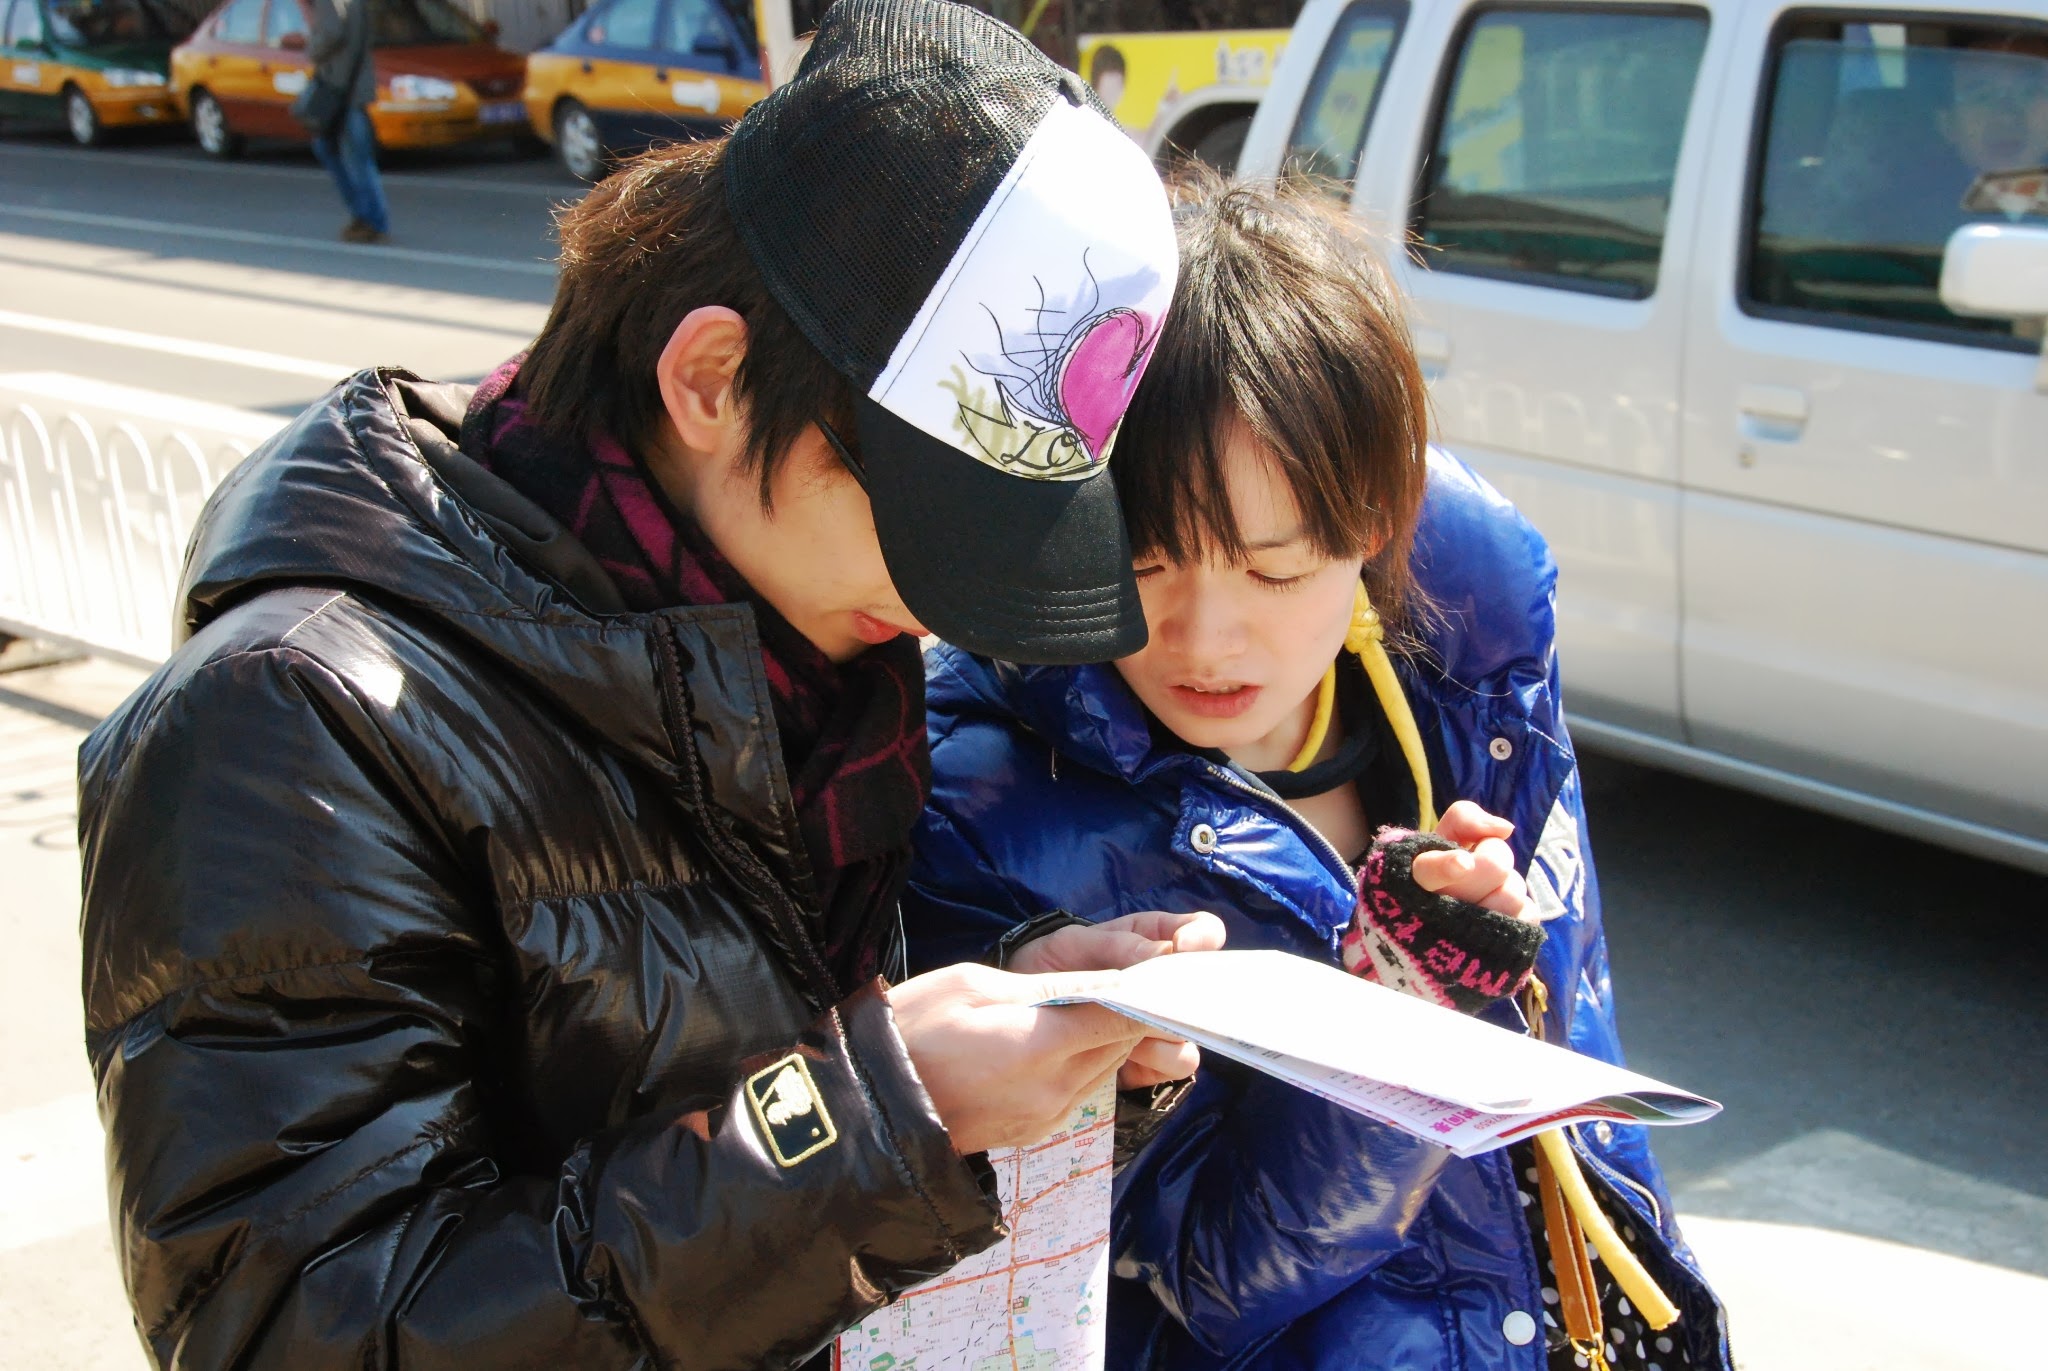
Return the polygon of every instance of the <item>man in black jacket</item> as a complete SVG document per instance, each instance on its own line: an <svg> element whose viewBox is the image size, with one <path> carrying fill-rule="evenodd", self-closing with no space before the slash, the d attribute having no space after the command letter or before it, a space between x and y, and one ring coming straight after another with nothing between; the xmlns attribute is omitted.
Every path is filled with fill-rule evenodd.
<svg viewBox="0 0 2048 1371"><path fill-rule="evenodd" d="M1105 460L1174 284L1172 229L1156 177L1078 84L993 20L939 0L841 0L802 72L723 141L661 151L631 165L565 218L558 301L536 344L474 391L380 370L348 379L228 478L195 533L181 594L188 641L81 751L87 1043L99 1083L120 1260L145 1348L161 1368L789 1367L820 1357L840 1328L1001 1236L986 1148L1039 1138L1121 1067L1128 1083L1186 1074L1193 1053L1098 1008L1035 1008L1075 979L1020 970L1109 966L1218 940L1206 916L1138 915L1013 947L1007 970L960 966L901 981L896 895L928 778L917 635L925 630L1018 660L1077 661L1134 651L1144 630Z"/></svg>

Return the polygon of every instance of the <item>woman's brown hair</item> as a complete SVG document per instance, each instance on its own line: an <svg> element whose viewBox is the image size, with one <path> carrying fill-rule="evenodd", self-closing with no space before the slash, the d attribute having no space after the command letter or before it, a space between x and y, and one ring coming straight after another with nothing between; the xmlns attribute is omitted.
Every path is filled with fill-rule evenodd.
<svg viewBox="0 0 2048 1371"><path fill-rule="evenodd" d="M1277 465L1297 503L1311 546L1325 557L1367 556L1363 579L1384 620L1398 628L1415 595L1408 557L1425 487L1428 432L1427 394L1397 294L1368 235L1333 199L1312 185L1237 185L1195 166L1169 184L1179 245L1180 280L1156 350L1125 419L1110 462L1135 552L1179 562L1240 561L1248 554L1230 504L1222 453L1233 424L1241 423Z"/></svg>
<svg viewBox="0 0 2048 1371"><path fill-rule="evenodd" d="M602 430L636 451L654 441L666 419L656 380L656 364L677 324L694 308L722 305L740 314L748 327L748 349L735 378L735 394L745 410L749 434L748 465L757 475L764 510L775 469L806 425L821 418L841 432L852 432L853 392L775 301L738 235L726 198L723 177L725 138L656 148L631 160L559 216L560 277L552 309L522 368L521 379L534 419L558 434L581 436Z"/></svg>

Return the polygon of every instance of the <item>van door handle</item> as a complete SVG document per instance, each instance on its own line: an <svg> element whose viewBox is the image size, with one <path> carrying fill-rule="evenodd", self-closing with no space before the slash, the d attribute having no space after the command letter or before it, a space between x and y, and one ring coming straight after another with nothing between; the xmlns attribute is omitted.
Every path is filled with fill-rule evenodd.
<svg viewBox="0 0 2048 1371"><path fill-rule="evenodd" d="M1417 326L1411 334L1414 350L1426 382L1434 382L1447 370L1452 353L1451 339L1445 331Z"/></svg>
<svg viewBox="0 0 2048 1371"><path fill-rule="evenodd" d="M1797 388L1762 384L1746 384L1739 387L1737 395L1739 447L1738 460L1743 467L1755 466L1757 458L1757 445L1762 443L1789 444L1799 442L1809 415L1807 394Z"/></svg>

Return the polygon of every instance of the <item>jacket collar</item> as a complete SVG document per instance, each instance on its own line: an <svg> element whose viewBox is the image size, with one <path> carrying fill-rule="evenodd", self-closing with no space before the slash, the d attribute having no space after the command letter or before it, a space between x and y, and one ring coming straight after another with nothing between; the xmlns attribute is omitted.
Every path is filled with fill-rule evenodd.
<svg viewBox="0 0 2048 1371"><path fill-rule="evenodd" d="M376 369L351 376L248 458L211 497L193 537L179 598L185 636L248 596L285 583L332 585L389 605L467 643L500 675L527 688L628 758L682 786L685 758L665 708L661 661L651 635L669 634L689 704L688 743L707 772L711 795L779 865L795 851L796 830L750 607L732 604L627 614L602 569L558 523L455 447L471 388L428 383L403 371Z"/></svg>

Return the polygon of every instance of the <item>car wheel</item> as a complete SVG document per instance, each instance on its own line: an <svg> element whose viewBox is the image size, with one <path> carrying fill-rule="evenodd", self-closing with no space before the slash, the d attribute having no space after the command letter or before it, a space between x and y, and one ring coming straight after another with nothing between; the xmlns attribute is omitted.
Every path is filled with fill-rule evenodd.
<svg viewBox="0 0 2048 1371"><path fill-rule="evenodd" d="M84 148L102 144L105 134L104 126L90 100L79 88L72 86L65 89L63 100L63 110L66 124L73 141Z"/></svg>
<svg viewBox="0 0 2048 1371"><path fill-rule="evenodd" d="M190 96L190 120L195 139L204 153L211 157L225 159L237 156L241 150L243 140L228 127L224 111L215 97L205 89L195 89Z"/></svg>
<svg viewBox="0 0 2048 1371"><path fill-rule="evenodd" d="M586 108L574 100L565 100L557 108L554 120L557 152L563 166L573 177L586 182L594 182L604 174L605 156L601 137L594 118Z"/></svg>

